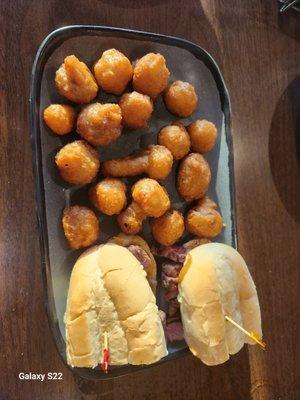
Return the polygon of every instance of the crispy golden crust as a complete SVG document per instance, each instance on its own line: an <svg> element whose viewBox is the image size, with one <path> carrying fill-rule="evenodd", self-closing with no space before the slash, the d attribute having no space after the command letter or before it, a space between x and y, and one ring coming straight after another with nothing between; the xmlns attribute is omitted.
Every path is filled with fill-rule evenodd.
<svg viewBox="0 0 300 400"><path fill-rule="evenodd" d="M123 177L134 176L146 173L153 179L165 179L170 174L173 163L173 157L170 151L166 147L158 145L150 145L147 150L134 155L112 160L105 161L103 165L103 173L108 176L119 177Z"/></svg>
<svg viewBox="0 0 300 400"><path fill-rule="evenodd" d="M175 210L170 210L160 217L152 219L151 222L152 235L157 242L165 246L170 246L174 244L178 240L179 240L183 233L185 228L184 225L184 220L183 216L179 211Z"/></svg>
<svg viewBox="0 0 300 400"><path fill-rule="evenodd" d="M134 68L133 80L133 84L134 90L140 93L146 94L154 100L164 91L167 86L170 73L166 65L166 61L164 57L160 54L148 53L137 61Z"/></svg>
<svg viewBox="0 0 300 400"><path fill-rule="evenodd" d="M197 120L190 124L187 128L188 134L189 134L192 147L193 150L201 153L205 153L211 150L214 146L216 142L217 136L217 128L213 123L206 120Z"/></svg>
<svg viewBox="0 0 300 400"><path fill-rule="evenodd" d="M186 130L182 124L171 124L173 125L168 125L162 128L159 132L158 139L158 143L163 146L169 149L175 159L177 160L181 159L186 156L189 152L191 143L190 144L190 139L188 134Z"/></svg>
<svg viewBox="0 0 300 400"><path fill-rule="evenodd" d="M122 124L121 126L122 119L121 110L119 105L109 103L105 104L97 103L93 103L83 108L78 116L77 123L77 132L90 143L96 146L106 146L117 139L121 135L122 129Z"/></svg>
<svg viewBox="0 0 300 400"><path fill-rule="evenodd" d="M131 64L128 58L124 54L119 51L115 49L110 49L103 52L102 56L94 66L94 73L97 81L100 87L106 92L115 94L120 95L125 89L127 85L132 78L133 74L133 69Z"/></svg>
<svg viewBox="0 0 300 400"><path fill-rule="evenodd" d="M187 212L185 223L186 223L186 229L191 233L199 237L211 238L216 236L222 231L223 227L223 220L221 215L216 209L217 207L215 202L214 202L206 196L198 202L198 204Z"/></svg>
<svg viewBox="0 0 300 400"><path fill-rule="evenodd" d="M75 123L76 117L76 113L73 107L68 105L58 104L52 104L46 108L43 113L43 117L46 124L52 131L58 135L64 135L69 133L73 130Z"/></svg>
<svg viewBox="0 0 300 400"><path fill-rule="evenodd" d="M211 172L209 166L207 162L201 154L195 153L191 153L185 158L181 161L177 178L177 188L180 195L187 201L191 201L203 197L207 191L210 183L211 177Z"/></svg>
<svg viewBox="0 0 300 400"><path fill-rule="evenodd" d="M178 116L183 117L187 117L191 115L195 110L197 106L198 97L193 86L187 82L179 81L180 80L173 82L165 92L164 97L165 104L168 110L172 113Z"/></svg>
<svg viewBox="0 0 300 400"><path fill-rule="evenodd" d="M136 182L132 189L132 197L135 202L140 206L147 216L155 217L159 217L165 213L170 207L170 200L166 189L162 186L156 181L147 177Z"/></svg>
<svg viewBox="0 0 300 400"><path fill-rule="evenodd" d="M153 111L153 105L150 97L134 91L135 92L127 93L123 94L119 102L122 114L122 121L123 125L129 128L134 129L141 129L147 127L148 123Z"/></svg>
<svg viewBox="0 0 300 400"><path fill-rule="evenodd" d="M98 172L100 165L99 157L97 151L84 141L82 139L68 144L61 148L56 155L55 160L56 164L63 179L68 182L74 184L83 185L89 183L94 179Z"/></svg>
<svg viewBox="0 0 300 400"><path fill-rule="evenodd" d="M157 267L155 259L147 243L144 239L137 235L128 235L121 233L116 236L112 237L109 241L122 246L127 247L131 245L136 245L141 247L147 254L151 260L151 264L147 267L146 271L148 280L154 292L155 292L156 285Z"/></svg>
<svg viewBox="0 0 300 400"><path fill-rule="evenodd" d="M71 55L65 58L64 62L56 72L55 80L56 86L61 95L76 103L88 103L96 97L98 90L98 86L91 72L85 63L82 62L77 58L73 55Z"/></svg>
<svg viewBox="0 0 300 400"><path fill-rule="evenodd" d="M120 213L117 219L118 223L120 227L123 232L129 235L134 235L138 233L142 230L142 225L147 216L138 204L134 202L132 202L124 211Z"/></svg>
<svg viewBox="0 0 300 400"><path fill-rule="evenodd" d="M92 210L86 207L82 206L72 206L64 209L63 213L62 222L65 236L69 244L72 249L77 249L87 247L91 245L97 241L100 234L99 223L98 219L95 214Z"/></svg>
<svg viewBox="0 0 300 400"><path fill-rule="evenodd" d="M101 181L91 188L89 192L89 199L98 210L107 215L119 214L123 209L126 205L127 200L126 197L126 186L121 180L117 179L110 178L106 178Z"/></svg>

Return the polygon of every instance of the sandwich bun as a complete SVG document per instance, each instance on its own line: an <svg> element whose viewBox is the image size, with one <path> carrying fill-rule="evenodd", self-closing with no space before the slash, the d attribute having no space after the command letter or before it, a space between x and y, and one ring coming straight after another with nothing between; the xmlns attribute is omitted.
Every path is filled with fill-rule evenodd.
<svg viewBox="0 0 300 400"><path fill-rule="evenodd" d="M107 331L108 337L111 365L136 364L152 364L167 355L164 333L155 298L146 278L146 273L139 262L128 249L113 243L107 244L93 247L84 252L78 259L73 269L70 280L65 317L67 363L73 367L95 367L102 362L103 333Z"/></svg>
<svg viewBox="0 0 300 400"><path fill-rule="evenodd" d="M209 243L197 247L189 251L179 277L179 293L178 298L184 330L185 339L192 353L208 365L215 365L223 363L228 360L230 355L236 353L243 347L244 343L255 344L255 342L225 319L225 315L231 318L249 332L255 332L262 336L260 307L255 286L244 259L236 250L229 246L219 243Z"/></svg>
<svg viewBox="0 0 300 400"><path fill-rule="evenodd" d="M157 265L154 257L146 241L141 237L137 235L127 235L124 233L120 233L109 240L109 243L114 243L124 247L135 246L139 246L147 254L149 261L149 265L145 269L149 283L155 295L157 283Z"/></svg>

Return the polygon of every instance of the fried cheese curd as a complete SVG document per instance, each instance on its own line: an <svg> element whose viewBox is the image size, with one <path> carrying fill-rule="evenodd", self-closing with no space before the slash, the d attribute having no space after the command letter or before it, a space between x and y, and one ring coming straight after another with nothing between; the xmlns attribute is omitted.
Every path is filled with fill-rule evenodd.
<svg viewBox="0 0 300 400"><path fill-rule="evenodd" d="M73 129L75 125L76 117L76 113L73 107L68 105L58 104L52 104L46 108L43 113L43 119L46 124L55 134L60 135L64 135L70 133Z"/></svg>
<svg viewBox="0 0 300 400"><path fill-rule="evenodd" d="M185 219L186 225L186 229L191 233L199 237L211 238L217 236L222 230L224 225L223 220L221 214L217 210L217 204L207 197L200 199L198 203L191 209L188 212Z"/></svg>
<svg viewBox="0 0 300 400"><path fill-rule="evenodd" d="M129 82L132 78L133 74L133 69L130 61L124 54L119 51L115 49L110 49L105 51L104 51L101 57L94 66L94 73L99 86L106 92L114 94L119 95L124 92L125 89Z"/></svg>
<svg viewBox="0 0 300 400"><path fill-rule="evenodd" d="M135 92L127 93L123 94L119 102L122 114L122 121L123 125L131 129L139 129L146 128L153 111L153 104L149 96L133 91Z"/></svg>
<svg viewBox="0 0 300 400"><path fill-rule="evenodd" d="M190 201L201 198L204 196L208 189L211 179L211 173L210 168L207 162L204 157L200 154L196 153L191 153L181 161L177 177L177 189L179 193L186 201Z"/></svg>
<svg viewBox="0 0 300 400"><path fill-rule="evenodd" d="M87 247L91 245L97 241L100 235L99 222L97 217L93 211L87 207L75 205L64 209L63 214L62 221L64 233L69 245L73 249L77 249Z"/></svg>
<svg viewBox="0 0 300 400"><path fill-rule="evenodd" d="M159 132L158 137L158 144L164 146L169 149L173 156L175 160L181 159L189 153L191 144L189 136L183 124L177 122L173 124L163 127Z"/></svg>
<svg viewBox="0 0 300 400"><path fill-rule="evenodd" d="M166 189L153 179L145 178L136 182L132 189L132 202L118 217L118 222L123 232L129 234L137 234L142 228L142 223L148 216L155 217L159 217L165 213L170 207L170 200Z"/></svg>
<svg viewBox="0 0 300 400"><path fill-rule="evenodd" d="M74 55L70 55L65 58L63 63L56 72L55 80L56 86L61 95L65 97L71 101L77 103L88 103L93 100L96 96L98 91L98 86L96 81L94 77L89 69L86 64L82 62Z"/></svg>
<svg viewBox="0 0 300 400"><path fill-rule="evenodd" d="M177 80L170 85L164 94L164 101L167 108L170 112L178 116L183 117L189 117L195 110L197 106L198 98L194 88L190 83Z"/></svg>
<svg viewBox="0 0 300 400"><path fill-rule="evenodd" d="M61 148L57 154L56 153L55 161L60 174L65 181L77 185L83 185L91 182L97 174L100 166L99 156L96 150L83 140L79 140L68 144Z"/></svg>
<svg viewBox="0 0 300 400"><path fill-rule="evenodd" d="M126 197L126 186L120 179L112 178L105 178L90 189L89 194L89 198L93 205L100 211L104 214L111 216L112 215L120 213L126 205L127 200Z"/></svg>
<svg viewBox="0 0 300 400"><path fill-rule="evenodd" d="M190 138L192 149L200 153L205 153L211 150L214 146L216 142L217 138L217 128L213 123L206 120L197 120L186 127Z"/></svg>
<svg viewBox="0 0 300 400"><path fill-rule="evenodd" d="M174 244L183 234L185 228L183 215L178 211L173 209L168 211L163 215L161 217L152 219L151 222L151 226L152 234L155 240L162 245L166 246L170 246Z"/></svg>
<svg viewBox="0 0 300 400"><path fill-rule="evenodd" d="M159 53L149 53L137 60L134 68L133 79L133 86L134 90L138 92L149 96L153 101L165 90L167 86L170 73L166 65L166 61L164 57Z"/></svg>
<svg viewBox="0 0 300 400"><path fill-rule="evenodd" d="M90 143L96 146L106 146L113 142L121 135L122 129L122 117L119 105L110 103L104 104L98 103L94 103L84 107L78 115L77 124L77 132L86 140Z"/></svg>

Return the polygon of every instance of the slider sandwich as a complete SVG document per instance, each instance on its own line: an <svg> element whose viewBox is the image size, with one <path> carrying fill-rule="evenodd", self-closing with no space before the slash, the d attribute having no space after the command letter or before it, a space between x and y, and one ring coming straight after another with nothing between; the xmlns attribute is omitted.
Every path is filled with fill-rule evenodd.
<svg viewBox="0 0 300 400"><path fill-rule="evenodd" d="M142 238L118 236L106 244L92 247L83 253L76 262L71 275L65 317L67 363L73 367L81 367L94 368L102 362L103 348L103 336L107 335L109 345L110 365L139 364L151 364L156 362L167 355L167 351L163 327L155 297L149 283L155 288L156 284L156 265L148 246L144 248L145 244Z"/></svg>
<svg viewBox="0 0 300 400"><path fill-rule="evenodd" d="M252 337L262 337L261 316L259 303L255 286L246 264L244 260L238 252L229 246L219 243L208 243L196 247L188 252L178 278L178 298L183 326L184 337L192 353L208 365L215 365L223 363L228 360L230 355L235 354L243 347L244 343L253 344L257 343L243 332L237 328L236 324L246 331L250 332ZM237 324L230 323L229 319L235 322Z"/></svg>

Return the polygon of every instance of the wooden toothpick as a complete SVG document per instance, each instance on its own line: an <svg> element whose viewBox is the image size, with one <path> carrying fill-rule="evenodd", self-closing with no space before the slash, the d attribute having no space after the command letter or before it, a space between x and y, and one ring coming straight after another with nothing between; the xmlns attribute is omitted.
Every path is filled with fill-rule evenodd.
<svg viewBox="0 0 300 400"><path fill-rule="evenodd" d="M263 342L261 336L254 332L249 332L228 316L225 316L225 319L231 323L245 334L253 340L263 348L264 351L266 347L266 344Z"/></svg>

